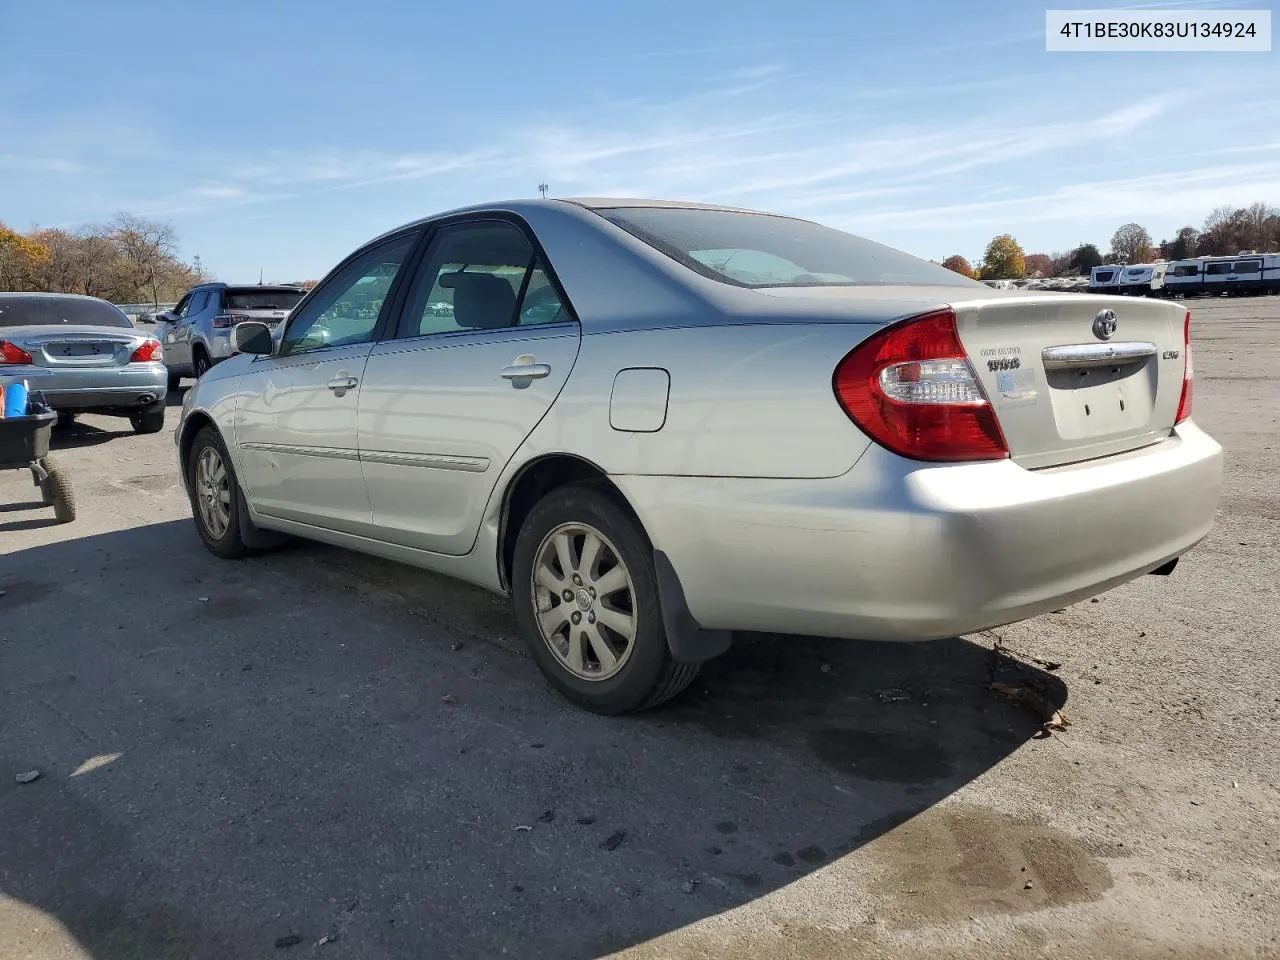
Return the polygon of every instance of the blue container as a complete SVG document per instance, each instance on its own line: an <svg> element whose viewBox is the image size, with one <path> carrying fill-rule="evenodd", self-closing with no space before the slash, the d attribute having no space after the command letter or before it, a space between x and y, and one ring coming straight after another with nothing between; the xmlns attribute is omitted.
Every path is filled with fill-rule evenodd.
<svg viewBox="0 0 1280 960"><path fill-rule="evenodd" d="M28 389L24 380L6 385L4 389L4 418L24 417L27 412Z"/></svg>

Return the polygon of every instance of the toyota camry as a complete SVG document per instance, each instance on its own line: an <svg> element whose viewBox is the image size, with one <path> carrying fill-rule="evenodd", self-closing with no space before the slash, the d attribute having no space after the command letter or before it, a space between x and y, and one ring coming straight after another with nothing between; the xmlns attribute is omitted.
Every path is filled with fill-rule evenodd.
<svg viewBox="0 0 1280 960"><path fill-rule="evenodd" d="M734 631L907 641L951 637L1035 616L1152 572L1165 573L1210 530L1221 490L1222 449L1194 424L1190 313L1169 303L1085 294L1000 291L882 245L802 219L693 203L592 199L523 201L471 207L412 222L362 245L309 293L278 328L243 322L233 329L234 356L210 370L186 396L175 441L199 536L214 554L233 559L294 534L413 564L511 596L531 656L551 683L575 703L616 714L658 704L686 688L703 662L726 651Z"/></svg>

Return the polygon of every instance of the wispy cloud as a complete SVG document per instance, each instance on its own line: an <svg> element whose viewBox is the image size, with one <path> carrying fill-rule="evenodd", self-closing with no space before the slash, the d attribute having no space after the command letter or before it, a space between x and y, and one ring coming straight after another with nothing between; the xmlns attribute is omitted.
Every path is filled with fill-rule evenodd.
<svg viewBox="0 0 1280 960"><path fill-rule="evenodd" d="M26 156L16 154L0 153L0 169L14 170L29 173L44 173L65 174L81 172L86 169L82 164L70 159L55 157Z"/></svg>

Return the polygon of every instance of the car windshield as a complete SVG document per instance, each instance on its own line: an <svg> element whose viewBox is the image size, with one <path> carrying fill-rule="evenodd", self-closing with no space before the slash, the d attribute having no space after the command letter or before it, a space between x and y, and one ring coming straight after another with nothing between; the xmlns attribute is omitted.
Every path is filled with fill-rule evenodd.
<svg viewBox="0 0 1280 960"><path fill-rule="evenodd" d="M874 242L804 220L756 213L671 207L621 207L596 210L601 216L701 275L720 281L750 288L849 285L936 285L974 287L978 283L947 269Z"/></svg>
<svg viewBox="0 0 1280 960"><path fill-rule="evenodd" d="M255 289L246 291L234 290L227 290L224 295L225 310L291 310L302 298L304 294L300 291L292 290L264 290Z"/></svg>
<svg viewBox="0 0 1280 960"><path fill-rule="evenodd" d="M65 297L35 296L0 296L0 327L31 326L50 326L68 324L128 328L133 326L128 317L112 304L100 300Z"/></svg>

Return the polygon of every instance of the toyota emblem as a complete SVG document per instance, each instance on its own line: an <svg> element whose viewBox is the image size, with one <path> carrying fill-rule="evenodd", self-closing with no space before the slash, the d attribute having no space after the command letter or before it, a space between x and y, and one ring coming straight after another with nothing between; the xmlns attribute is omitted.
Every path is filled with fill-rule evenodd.
<svg viewBox="0 0 1280 960"><path fill-rule="evenodd" d="M1098 313L1093 323L1092 329L1095 336L1101 340L1108 340L1115 334L1118 324L1115 313L1109 309L1104 309Z"/></svg>

